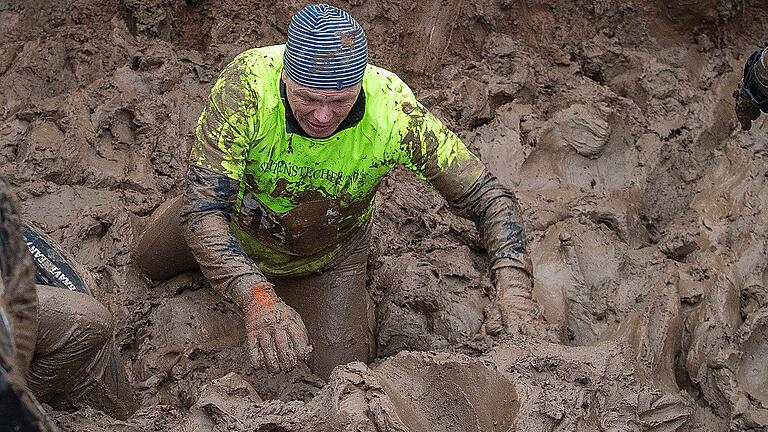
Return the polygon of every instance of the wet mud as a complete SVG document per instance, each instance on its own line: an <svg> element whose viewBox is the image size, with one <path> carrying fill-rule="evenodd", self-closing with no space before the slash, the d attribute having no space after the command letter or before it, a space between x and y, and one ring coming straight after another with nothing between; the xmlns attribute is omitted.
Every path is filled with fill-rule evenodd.
<svg viewBox="0 0 768 432"><path fill-rule="evenodd" d="M240 50L284 41L288 20L301 2L170 0L0 2L0 173L16 189L24 216L69 251L96 278L95 293L115 317L117 339L142 408L125 422L89 408L52 414L63 431L407 431L751 431L768 429L768 278L767 124L763 116L748 133L738 130L731 97L747 55L768 41L768 7L761 1L538 1L416 2L398 1L336 2L361 20L371 42L371 61L399 74L521 200L535 279L534 295L544 307L547 325L521 325L509 337L493 338L484 333L484 313L493 294L484 253L473 224L453 215L439 194L401 168L383 180L377 198L367 287L376 302L378 360L369 365L355 362L337 368L326 383L304 367L276 377L251 369L237 308L214 293L199 273L193 270L161 283L147 280L130 264L131 249L154 209L181 192L194 125L217 74Z"/></svg>

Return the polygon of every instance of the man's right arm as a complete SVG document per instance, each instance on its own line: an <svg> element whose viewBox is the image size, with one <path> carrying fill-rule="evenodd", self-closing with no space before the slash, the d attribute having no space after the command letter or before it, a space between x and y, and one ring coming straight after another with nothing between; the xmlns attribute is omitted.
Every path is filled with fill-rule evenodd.
<svg viewBox="0 0 768 432"><path fill-rule="evenodd" d="M257 96L246 86L249 80L241 78L248 72L242 60L236 59L226 68L213 88L209 102L200 116L196 129L196 139L192 149L181 211L181 227L185 238L203 273L215 289L235 302L243 311L248 347L255 367L265 366L272 373L291 370L299 360L305 360L311 349L304 324L297 312L280 300L255 264L245 252L230 225L246 163L247 154L258 130Z"/></svg>
<svg viewBox="0 0 768 432"><path fill-rule="evenodd" d="M186 185L181 212L181 224L185 239L204 274L214 289L234 301L242 308L248 302L250 289L258 283L266 280L250 257L244 252L230 225L231 217L235 204L239 187L238 182L223 175L218 174L196 165L190 165L187 175Z"/></svg>
<svg viewBox="0 0 768 432"><path fill-rule="evenodd" d="M238 191L239 182L192 164L188 172L186 189L181 211L182 231L202 271L214 288L235 302L243 310L248 346L255 367L265 366L272 373L292 370L299 360L304 361L311 350L306 329L299 315L277 297L272 286L264 277L250 258L244 252L229 223Z"/></svg>
<svg viewBox="0 0 768 432"><path fill-rule="evenodd" d="M257 99L242 78L247 66L237 58L222 73L212 89L208 103L201 114L195 130L195 141L191 150L181 214L181 224L185 239L205 276L216 290L235 301L241 308L249 301L250 288L266 279L244 251L230 226L231 218L236 202L250 144L257 132Z"/></svg>

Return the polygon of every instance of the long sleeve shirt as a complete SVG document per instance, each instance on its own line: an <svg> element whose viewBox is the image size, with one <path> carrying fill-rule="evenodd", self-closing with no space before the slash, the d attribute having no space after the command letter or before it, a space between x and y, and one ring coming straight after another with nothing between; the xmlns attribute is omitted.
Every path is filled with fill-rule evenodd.
<svg viewBox="0 0 768 432"><path fill-rule="evenodd" d="M395 74L369 64L365 73L360 94L348 117L331 137L320 139L309 137L301 129L291 111L281 79L283 46L252 49L240 54L222 72L199 119L191 153L181 220L184 235L204 273L217 290L244 289L270 276L299 276L330 267L354 248L368 231L376 191L383 177L397 165L405 166L440 192L455 212L476 222L493 268L512 266L531 272L515 195L502 185L448 128L418 102L410 89Z"/></svg>

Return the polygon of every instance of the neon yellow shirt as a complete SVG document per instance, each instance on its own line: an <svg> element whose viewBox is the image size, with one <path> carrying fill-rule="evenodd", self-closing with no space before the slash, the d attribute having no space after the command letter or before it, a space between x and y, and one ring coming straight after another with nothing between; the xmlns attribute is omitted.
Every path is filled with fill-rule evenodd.
<svg viewBox="0 0 768 432"><path fill-rule="evenodd" d="M394 74L369 64L363 79L364 111L358 122L323 139L310 138L291 132L286 117L286 104L280 96L283 45L248 50L237 56L222 73L212 89L209 103L199 118L191 158L192 163L238 181L240 188L231 225L244 250L265 273L276 275L304 274L320 269L332 261L351 240L363 232L373 210L375 193L383 177L398 164L405 166L449 196L453 190L464 191L484 173L483 165L452 132L418 102L409 87Z"/></svg>

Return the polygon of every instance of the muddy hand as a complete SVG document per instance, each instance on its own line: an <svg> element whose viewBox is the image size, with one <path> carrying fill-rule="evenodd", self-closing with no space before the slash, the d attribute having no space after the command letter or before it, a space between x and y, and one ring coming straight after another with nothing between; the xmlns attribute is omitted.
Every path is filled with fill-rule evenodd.
<svg viewBox="0 0 768 432"><path fill-rule="evenodd" d="M743 82L740 82L737 89L733 92L733 96L736 100L735 107L735 112L743 130L749 131L752 126L752 121L756 120L760 115L761 111L760 109L745 92Z"/></svg>
<svg viewBox="0 0 768 432"><path fill-rule="evenodd" d="M535 321L544 322L539 306L532 297L532 281L526 272L520 269L510 267L496 270L494 279L497 291L496 297L486 312L485 330L488 334L495 335L508 331L512 325Z"/></svg>
<svg viewBox="0 0 768 432"><path fill-rule="evenodd" d="M266 367L269 372L274 374L283 371L290 371L295 367L298 361L305 361L312 349L308 342L307 331L301 318L296 311L281 300L275 293L271 284L264 282L258 284L252 288L252 301L244 309L246 331L248 345L255 368Z"/></svg>

